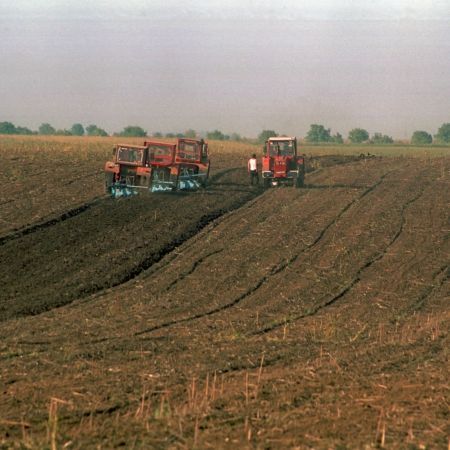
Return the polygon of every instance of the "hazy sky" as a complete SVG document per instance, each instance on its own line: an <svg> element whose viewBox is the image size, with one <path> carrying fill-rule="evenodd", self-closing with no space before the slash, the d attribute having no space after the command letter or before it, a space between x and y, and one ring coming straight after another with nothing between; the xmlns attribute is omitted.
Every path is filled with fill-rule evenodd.
<svg viewBox="0 0 450 450"><path fill-rule="evenodd" d="M0 120L36 129L41 122L49 122L58 128L69 128L74 122L94 123L110 132L119 131L126 125L137 124L149 131L219 130L253 136L266 128L289 134L305 135L311 123L320 123L345 135L353 127L364 127L371 133L379 131L400 138L409 137L414 130L421 129L434 133L442 123L450 121L450 0L359 0L68 0L0 0Z"/></svg>

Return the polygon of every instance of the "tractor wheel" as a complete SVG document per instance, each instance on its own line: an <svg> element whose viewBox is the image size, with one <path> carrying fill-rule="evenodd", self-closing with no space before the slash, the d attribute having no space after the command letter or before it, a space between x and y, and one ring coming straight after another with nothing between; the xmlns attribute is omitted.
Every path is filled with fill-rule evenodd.
<svg viewBox="0 0 450 450"><path fill-rule="evenodd" d="M110 172L106 172L105 175L105 189L106 193L111 194L111 189L114 183L114 174Z"/></svg>
<svg viewBox="0 0 450 450"><path fill-rule="evenodd" d="M266 189L270 188L270 186L271 182L269 178L264 178L263 181L263 187Z"/></svg>
<svg viewBox="0 0 450 450"><path fill-rule="evenodd" d="M181 169L179 165L177 168L177 172L176 176L173 177L175 182L174 183L173 187L172 188L173 193L179 189L179 180ZM171 181L172 179L172 175L170 175Z"/></svg>
<svg viewBox="0 0 450 450"><path fill-rule="evenodd" d="M210 171L210 161L208 161L208 166L207 170L206 175L202 180L201 182L201 186L204 188L206 188L208 183Z"/></svg>
<svg viewBox="0 0 450 450"><path fill-rule="evenodd" d="M304 187L304 175L303 173L299 173L296 178L295 181L295 187L298 188Z"/></svg>

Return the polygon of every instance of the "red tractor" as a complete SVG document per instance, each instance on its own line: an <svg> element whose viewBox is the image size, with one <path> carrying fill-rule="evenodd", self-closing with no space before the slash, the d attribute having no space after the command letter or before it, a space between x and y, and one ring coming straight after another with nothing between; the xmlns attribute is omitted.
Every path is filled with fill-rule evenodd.
<svg viewBox="0 0 450 450"><path fill-rule="evenodd" d="M262 161L262 176L264 187L276 186L281 184L285 184L297 187L304 187L305 169L305 159L303 155L297 155L297 141L296 137L271 137L265 143Z"/></svg>
<svg viewBox="0 0 450 450"><path fill-rule="evenodd" d="M174 143L151 141L145 141L142 146L125 144L117 144L113 150L113 161L109 161L105 164L106 190L114 197L126 196L136 194L140 188L152 192L163 191L188 190L197 189L206 185L209 174L210 164L208 150L208 144L202 140L180 138Z"/></svg>

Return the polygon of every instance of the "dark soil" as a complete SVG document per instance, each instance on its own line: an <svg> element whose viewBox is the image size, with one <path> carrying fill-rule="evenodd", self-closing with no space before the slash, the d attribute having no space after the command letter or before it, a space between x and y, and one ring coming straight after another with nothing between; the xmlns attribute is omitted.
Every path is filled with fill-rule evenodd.
<svg viewBox="0 0 450 450"><path fill-rule="evenodd" d="M305 189L280 188L264 191L248 186L246 172L224 159L218 164L209 189L192 194L154 195L118 200L100 198L78 213L28 224L6 233L0 247L2 277L0 341L0 444L7 448L118 448L382 448L447 448L450 432L448 425L449 399L448 371L450 275L449 184L450 158L433 160L372 158L351 161L326 158L307 174Z"/></svg>
<svg viewBox="0 0 450 450"><path fill-rule="evenodd" d="M103 289L124 283L150 267L217 217L240 206L261 193L261 189L249 187L244 169L231 169L215 175L207 189L191 193L150 194L121 199L102 198L59 217L4 237L0 250L0 256L4 287L0 295L0 320L22 315L37 314L54 307L63 305Z"/></svg>

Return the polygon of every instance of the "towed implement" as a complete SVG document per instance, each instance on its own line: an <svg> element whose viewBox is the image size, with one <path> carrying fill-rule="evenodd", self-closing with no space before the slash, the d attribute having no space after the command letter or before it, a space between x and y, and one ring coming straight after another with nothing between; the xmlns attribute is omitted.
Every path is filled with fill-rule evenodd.
<svg viewBox="0 0 450 450"><path fill-rule="evenodd" d="M105 174L106 190L114 197L128 196L136 194L141 190L152 192L158 192L182 190L194 190L206 186L209 175L210 164L208 150L208 144L202 140L179 138L176 143L145 141L143 146L123 144L116 145L113 150L113 160L105 163Z"/></svg>
<svg viewBox="0 0 450 450"><path fill-rule="evenodd" d="M305 159L303 155L297 155L297 142L296 137L271 137L266 141L263 152L262 163L262 176L264 187L276 186L283 184L298 187L304 187L305 169Z"/></svg>

